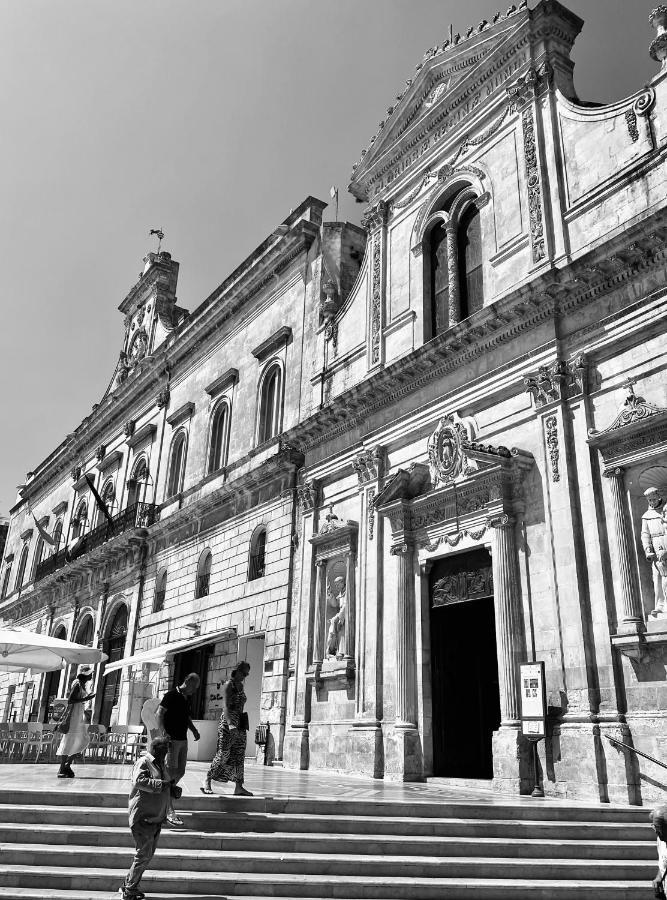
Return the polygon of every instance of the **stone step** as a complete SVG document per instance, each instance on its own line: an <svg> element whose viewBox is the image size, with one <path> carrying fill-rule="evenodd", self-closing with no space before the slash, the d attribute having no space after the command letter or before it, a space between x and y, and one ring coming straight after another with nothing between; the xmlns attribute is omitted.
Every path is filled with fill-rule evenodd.
<svg viewBox="0 0 667 900"><path fill-rule="evenodd" d="M647 809L640 807L625 807L608 805L568 804L552 801L526 801L518 804L506 803L495 798L477 801L422 801L418 800L402 801L272 797L233 797L229 795L205 796L201 795L184 795L178 803L179 809L187 812L264 813L268 814L361 816L374 817L392 817L404 815L407 807L419 818L462 817L480 819L510 818L523 821L571 821L637 823L644 824L648 819ZM73 784L71 789L54 791L49 796L49 801L60 806L83 806L127 809L127 793L94 793L78 791ZM0 806L0 812L4 804L44 806L45 798L44 791L16 789L4 792Z"/></svg>
<svg viewBox="0 0 667 900"><path fill-rule="evenodd" d="M363 816L359 817L247 813L232 814L221 812L191 813L178 809L187 829L223 832L252 831L257 833L276 832L303 832L305 823L309 833L327 834L331 832L361 835L449 836L474 837L525 837L540 838L553 842L563 839L616 840L655 840L647 818L641 823L628 824L609 822L523 821L510 818L494 820L455 818L420 818L409 816L379 818ZM72 827L83 825L103 827L113 826L127 828L127 810L118 808L46 806L37 811L33 807L0 803L0 825L35 822Z"/></svg>
<svg viewBox="0 0 667 900"><path fill-rule="evenodd" d="M207 896L219 900L231 896L266 898L274 896L285 898L345 898L356 900L478 900L551 900L555 897L571 900L590 900L597 897L607 900L644 900L647 894L647 882L587 880L506 879L397 877L355 876L340 877L242 873L234 872L196 876L179 871L148 871L142 881L142 889L152 898L162 895L183 900L184 895L199 900ZM4 898L21 895L11 892L13 888L41 889L40 900L55 897L54 891L86 892L115 892L125 875L125 870L71 867L46 870L36 866L20 866L7 864L0 869L0 889L5 888ZM542 874L541 867L535 866L536 873Z"/></svg>
<svg viewBox="0 0 667 900"><path fill-rule="evenodd" d="M164 828L160 838L160 848L178 850L210 850L242 853L251 852L281 853L310 852L314 853L433 856L472 856L517 857L531 859L544 858L544 840L532 838L471 837L433 836L411 837L387 835L367 835L361 843L359 838L344 834L324 834L276 832L270 834L252 832L216 833ZM75 829L64 831L62 825L16 823L10 826L0 824L0 844L49 844L133 848L133 840L127 825L102 828L96 825L77 825ZM655 860L655 840L576 840L560 839L557 844L558 857L563 859Z"/></svg>
<svg viewBox="0 0 667 900"><path fill-rule="evenodd" d="M187 871L189 879L201 879L211 874L238 873L253 875L336 876L346 880L361 870L365 876L439 879L444 877L461 878L478 873L483 866L484 878L529 879L538 865L542 879L580 880L593 879L601 881L640 880L651 881L654 866L649 861L615 860L548 859L544 860L473 855L453 857L386 855L379 858L364 851L351 855L311 853L271 852L236 852L203 850L185 851L159 848L151 864L152 872ZM32 866L37 854L41 865L50 871L66 868L75 858L78 868L95 870L101 860L99 848L71 845L61 847L50 844L14 844L2 844L1 851L3 866ZM104 860L109 867L119 869L129 865L132 855L130 848L107 847L104 851Z"/></svg>

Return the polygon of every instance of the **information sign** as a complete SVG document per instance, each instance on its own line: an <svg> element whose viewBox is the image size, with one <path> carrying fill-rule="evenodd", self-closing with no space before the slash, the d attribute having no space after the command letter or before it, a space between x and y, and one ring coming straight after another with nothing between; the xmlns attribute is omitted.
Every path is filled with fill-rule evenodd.
<svg viewBox="0 0 667 900"><path fill-rule="evenodd" d="M536 740L545 737L546 715L546 695L544 661L534 663L522 664L520 668L522 730L524 735L530 739Z"/></svg>

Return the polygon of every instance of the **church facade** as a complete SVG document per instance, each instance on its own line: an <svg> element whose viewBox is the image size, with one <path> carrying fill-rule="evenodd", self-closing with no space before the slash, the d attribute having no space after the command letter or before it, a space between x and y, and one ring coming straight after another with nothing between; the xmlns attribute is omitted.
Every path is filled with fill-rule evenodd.
<svg viewBox="0 0 667 900"><path fill-rule="evenodd" d="M213 721L220 712L220 684L238 658L253 665L251 724L270 722L277 756L289 768L338 770L403 781L437 777L491 782L500 791L531 792L534 781L531 745L522 731L520 664L545 663L548 731L539 745L539 780L546 794L629 803L648 801L664 791L663 770L631 749L665 760L667 633L667 397L665 337L667 253L666 8L654 9L656 76L630 97L607 106L580 101L575 94L571 50L584 22L554 0L543 0L532 10L524 3L428 50L353 170L350 191L367 207L361 227L321 221L325 204L308 197L192 315L176 305L177 265L167 253L148 254L145 272L120 306L126 325L125 343L108 392L90 416L27 480L12 511L2 570L0 617L103 646L111 659L99 672L95 721L137 721L141 701L194 667L204 677L197 713ZM66 680L47 676L30 684L7 679L0 699L6 718L30 711L42 720ZM36 523L59 540L48 551Z"/></svg>

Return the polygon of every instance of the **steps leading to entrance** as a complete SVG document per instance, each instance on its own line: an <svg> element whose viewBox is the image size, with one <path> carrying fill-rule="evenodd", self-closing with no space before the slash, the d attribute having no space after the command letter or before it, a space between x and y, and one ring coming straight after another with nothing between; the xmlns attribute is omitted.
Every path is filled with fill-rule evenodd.
<svg viewBox="0 0 667 900"><path fill-rule="evenodd" d="M411 801L208 797L184 797L178 806L186 827L163 830L159 850L142 885L152 898L178 900L286 898L336 898L340 900L450 900L473 897L482 900L531 900L558 897L580 900L604 896L606 900L637 900L646 896L655 870L655 844L646 809L540 803ZM0 899L107 900L123 879L132 857L132 840L127 826L126 795L118 793L52 792L8 790L0 801Z"/></svg>

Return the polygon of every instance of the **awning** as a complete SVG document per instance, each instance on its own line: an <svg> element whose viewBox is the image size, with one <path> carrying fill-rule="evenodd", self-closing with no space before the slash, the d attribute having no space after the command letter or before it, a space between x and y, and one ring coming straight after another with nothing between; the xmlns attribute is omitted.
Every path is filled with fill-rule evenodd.
<svg viewBox="0 0 667 900"><path fill-rule="evenodd" d="M204 634L185 640L160 645L148 650L143 651L135 655L118 660L106 665L104 671L105 675L120 669L132 666L139 666L150 663L159 665L175 655L211 643L216 643L231 636L237 636L236 628L228 628L220 631Z"/></svg>

